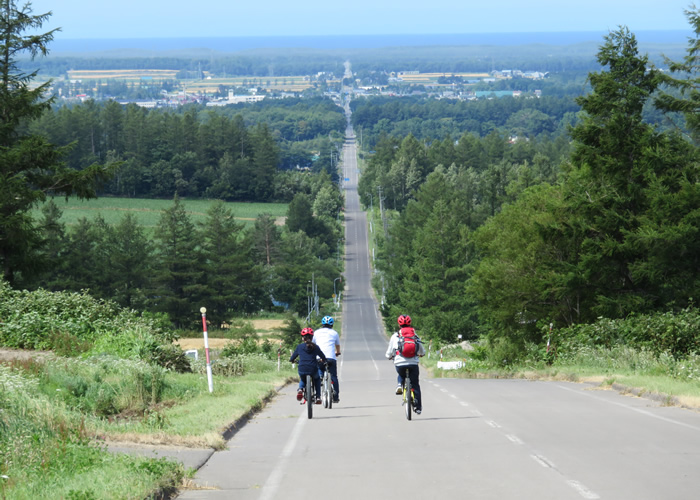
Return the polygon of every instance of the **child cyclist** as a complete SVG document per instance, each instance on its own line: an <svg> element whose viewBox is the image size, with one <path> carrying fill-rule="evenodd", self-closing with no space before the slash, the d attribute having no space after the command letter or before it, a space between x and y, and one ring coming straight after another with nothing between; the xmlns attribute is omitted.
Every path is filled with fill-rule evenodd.
<svg viewBox="0 0 700 500"><path fill-rule="evenodd" d="M425 350L421 341L415 333L415 331L411 325L411 318L407 315L400 315L397 320L400 329L391 336L386 353L386 358L393 360L398 377L398 385L395 392L397 395L401 395L405 371L408 368L411 385L414 390L416 405L415 414L422 414L422 399L419 381L419 358L425 355ZM406 342L411 337L414 343L414 352L410 355L403 354L399 352L400 341Z"/></svg>
<svg viewBox="0 0 700 500"><path fill-rule="evenodd" d="M297 395L297 400L301 402L304 392L306 375L311 375L317 396L315 402L308 402L308 404L320 404L321 400L319 396L321 391L320 384L321 380L320 378L317 357L320 357L325 364L326 362L326 357L322 350L313 342L313 329L306 327L301 330L301 334L303 342L297 346L290 358L289 362L295 362L299 357L298 366L298 372L300 379Z"/></svg>

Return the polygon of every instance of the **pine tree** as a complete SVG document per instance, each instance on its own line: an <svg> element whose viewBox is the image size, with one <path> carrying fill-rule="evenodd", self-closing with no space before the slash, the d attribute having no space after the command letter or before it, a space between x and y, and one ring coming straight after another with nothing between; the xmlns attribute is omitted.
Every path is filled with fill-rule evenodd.
<svg viewBox="0 0 700 500"><path fill-rule="evenodd" d="M230 321L232 313L250 313L269 306L269 298L265 299L265 292L261 267L254 265L250 241L243 237L243 225L236 222L232 212L226 208L223 202L215 202L207 212L207 219L202 228L202 255L205 262L206 279L205 300L209 317L216 322Z"/></svg>
<svg viewBox="0 0 700 500"><path fill-rule="evenodd" d="M12 284L19 285L40 270L38 253L42 240L29 211L46 198L47 193L74 195L84 198L94 197L96 183L106 180L111 169L94 165L79 171L67 168L63 161L68 149L54 146L41 137L27 133L26 124L36 119L52 105L52 99L46 99L50 81L34 87L30 85L39 70L25 74L17 67L17 57L24 52L34 57L48 54L48 45L53 39L56 29L42 34L34 34L47 20L52 13L33 15L30 2L19 8L15 0L0 0L0 265L3 277Z"/></svg>
<svg viewBox="0 0 700 500"><path fill-rule="evenodd" d="M154 275L154 309L167 313L176 326L180 327L197 321L203 289L203 269L198 241L198 235L179 197L175 196L173 206L163 213L156 229L155 237L158 262Z"/></svg>

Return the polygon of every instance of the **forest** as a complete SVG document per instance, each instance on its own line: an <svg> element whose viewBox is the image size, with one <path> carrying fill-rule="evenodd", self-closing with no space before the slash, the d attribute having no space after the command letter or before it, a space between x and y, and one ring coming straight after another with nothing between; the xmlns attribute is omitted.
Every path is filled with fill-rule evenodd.
<svg viewBox="0 0 700 500"><path fill-rule="evenodd" d="M487 339L507 364L523 354L527 345L542 345L551 326L562 329L612 320L693 311L700 284L700 172L698 168L697 65L698 38L690 41L686 58L670 64L671 72L658 71L640 51L635 36L624 27L607 35L596 54L601 68L587 75L590 91L575 97L578 112L563 100L506 101L512 112L498 116L495 101L455 108L488 116L492 125L483 131L484 119L469 121L470 114L454 112L441 137L419 126L432 120L431 106L418 102L359 101L353 118L374 144L359 186L363 204L381 208L386 230L378 236L378 261L386 322L407 311L419 318L428 338L452 339L457 332L472 340ZM625 337L625 326L620 326L578 338L586 345L613 345ZM690 329L677 334L677 343L686 342L685 355L697 348L697 332ZM398 129L412 125L405 138L381 132L383 126ZM637 342L625 342L639 347L650 332L636 325ZM700 18L696 12L688 18L700 34ZM644 120L650 106L659 122ZM530 123L521 134L515 126ZM468 125L451 127L457 119Z"/></svg>

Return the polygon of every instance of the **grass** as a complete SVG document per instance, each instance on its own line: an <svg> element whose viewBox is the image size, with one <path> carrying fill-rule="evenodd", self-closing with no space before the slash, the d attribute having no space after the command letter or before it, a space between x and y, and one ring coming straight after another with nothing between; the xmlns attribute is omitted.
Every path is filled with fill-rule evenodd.
<svg viewBox="0 0 700 500"><path fill-rule="evenodd" d="M213 393L209 393L203 362L196 373L178 374L137 362L98 357L85 360L54 357L49 364L30 360L0 365L0 498L24 499L43 498L93 499L146 498L178 490L187 473L179 463L166 460L113 454L107 451L104 443L124 441L155 444L223 448L223 435L232 423L262 406L263 401L297 374L291 364L285 362L278 373L276 361L260 355L248 355L237 361L245 375L233 377L214 375Z"/></svg>
<svg viewBox="0 0 700 500"><path fill-rule="evenodd" d="M90 200L80 200L76 198L54 198L54 202L64 212L60 221L68 226L76 225L79 219L84 218L91 220L101 215L109 225L116 225L126 213L131 213L136 217L140 225L148 229L152 229L156 227L164 210L172 207L173 200L140 199L135 198L103 197ZM229 202L225 206L231 210L237 220L248 225L253 224L259 214L268 213L278 219L286 216L287 204L283 203L255 203ZM206 212L214 201L196 199L181 201L188 215L195 224L201 223L206 220ZM41 218L40 206L32 211L35 218Z"/></svg>
<svg viewBox="0 0 700 500"><path fill-rule="evenodd" d="M125 441L149 444L164 444L191 447L210 447L221 450L225 444L223 434L231 424L252 411L261 408L262 402L273 394L277 388L289 381L296 373L290 363L283 363L281 371L270 371L262 373L251 373L241 377L213 377L213 393L208 392L206 374L171 374L169 383L188 387L177 400L177 404L165 405L142 416L137 415L132 418L92 420L89 424L91 431L109 441Z"/></svg>

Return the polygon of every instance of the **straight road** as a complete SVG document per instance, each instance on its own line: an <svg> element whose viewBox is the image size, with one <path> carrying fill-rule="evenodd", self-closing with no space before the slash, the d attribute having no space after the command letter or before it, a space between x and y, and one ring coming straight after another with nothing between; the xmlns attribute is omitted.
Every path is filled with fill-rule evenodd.
<svg viewBox="0 0 700 500"><path fill-rule="evenodd" d="M397 378L392 363L384 358L387 341L382 329L377 304L371 292L366 215L361 211L357 194L358 175L354 132L349 125L343 155L344 188L346 196L346 269L343 308L342 354L339 369L342 401L329 410L317 405L312 420L306 418L306 408L295 401L296 386L286 386L267 408L242 428L229 442L228 449L214 454L194 477L198 489L183 491L179 499L304 500L329 497L339 500L417 498L463 498L492 500L578 500L582 499L689 500L700 498L700 413L677 408L664 407L645 399L629 397L583 384L513 380L422 379L425 411L409 423L404 417L399 397L393 394Z"/></svg>

